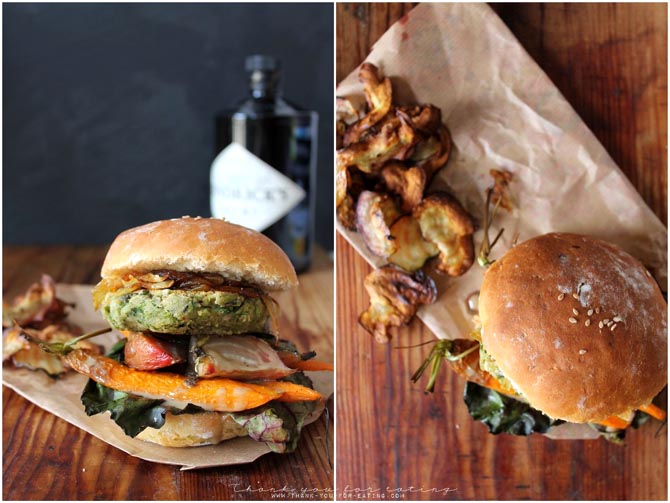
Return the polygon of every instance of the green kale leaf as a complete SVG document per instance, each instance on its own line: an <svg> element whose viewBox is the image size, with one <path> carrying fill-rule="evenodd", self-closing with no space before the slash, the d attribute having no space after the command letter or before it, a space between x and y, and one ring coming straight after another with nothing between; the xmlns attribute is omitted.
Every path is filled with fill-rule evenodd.
<svg viewBox="0 0 670 503"><path fill-rule="evenodd" d="M527 436L535 432L542 433L546 432L550 427L561 423L562 421L552 419L523 402L499 393L493 390L468 381L464 393L464 400L472 417L484 423L492 434L504 433Z"/></svg>
<svg viewBox="0 0 670 503"><path fill-rule="evenodd" d="M89 379L87 384L81 396L81 400L84 406L86 414L90 416L108 411L112 412L111 417L123 430L129 436L134 437L147 427L160 428L164 425L166 409L161 406L163 400L146 399L133 396L126 393L114 390Z"/></svg>
<svg viewBox="0 0 670 503"><path fill-rule="evenodd" d="M125 434L132 437L136 436L147 427L160 428L165 422L166 408L162 406L163 400L147 399L134 396L124 392L114 390L89 379L82 393L81 398L86 414L90 416L110 411L111 417L123 430ZM107 356L123 363L124 350L126 339L122 339L111 348Z"/></svg>

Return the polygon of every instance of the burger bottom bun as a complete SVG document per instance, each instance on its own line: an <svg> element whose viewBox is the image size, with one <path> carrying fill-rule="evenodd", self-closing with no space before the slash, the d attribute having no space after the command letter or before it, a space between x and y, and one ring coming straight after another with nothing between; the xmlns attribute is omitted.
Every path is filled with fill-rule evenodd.
<svg viewBox="0 0 670 503"><path fill-rule="evenodd" d="M177 415L167 412L164 425L159 429L149 427L142 431L136 438L168 447L186 447L216 444L226 440L247 435L246 430L235 422L228 413L212 412L206 412L194 414L181 414Z"/></svg>

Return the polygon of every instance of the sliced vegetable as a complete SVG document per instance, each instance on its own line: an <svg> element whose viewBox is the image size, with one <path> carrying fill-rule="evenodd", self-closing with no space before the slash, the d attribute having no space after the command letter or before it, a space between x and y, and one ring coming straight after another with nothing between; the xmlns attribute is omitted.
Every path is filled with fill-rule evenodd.
<svg viewBox="0 0 670 503"><path fill-rule="evenodd" d="M364 86L364 91L369 109L369 112L360 120L354 123L345 133L343 137L343 145L347 146L360 140L363 134L380 121L389 111L391 107L392 93L391 82L389 78L381 78L378 71L377 67L369 63L363 63L360 68L359 73L359 79Z"/></svg>
<svg viewBox="0 0 670 503"><path fill-rule="evenodd" d="M256 407L280 397L282 392L274 391L267 387L220 378L202 379L194 383L183 376L165 372L149 372L132 369L110 358L92 354L88 350L74 349L63 358L74 370L87 376L99 383L116 390L152 399L170 399L190 403L206 410L227 411L240 411Z"/></svg>
<svg viewBox="0 0 670 503"><path fill-rule="evenodd" d="M279 381L270 381L261 383L260 386L280 395L277 400L281 402L294 402L320 400L323 398L320 393L315 390L300 384L296 384L285 380Z"/></svg>
<svg viewBox="0 0 670 503"><path fill-rule="evenodd" d="M628 421L626 421L616 416L611 417L598 423L603 426L618 429L625 429L631 423Z"/></svg>
<svg viewBox="0 0 670 503"><path fill-rule="evenodd" d="M360 315L359 322L364 329L374 336L379 343L387 343L390 339L387 329L407 324L412 318L421 304L429 304L435 302L437 291L435 284L431 278L418 271L413 274L409 274L392 265L387 265L371 272L366 278L364 285L370 297L370 304L367 310Z"/></svg>
<svg viewBox="0 0 670 503"><path fill-rule="evenodd" d="M182 343L174 341L170 341L154 336L137 332L131 332L127 335L128 339L125 348L125 363L132 368L139 370L154 370L167 367L175 364L187 361L188 357L188 340L184 337Z"/></svg>
<svg viewBox="0 0 670 503"><path fill-rule="evenodd" d="M316 402L308 401L307 402L285 403L273 402L252 411L231 414L231 416L239 425L243 426L252 439L266 443L273 452L282 453L294 451L300 437L300 433L306 418L316 409Z"/></svg>
<svg viewBox="0 0 670 503"><path fill-rule="evenodd" d="M411 156L413 148L420 138L411 126L406 115L396 109L395 117L390 114L364 137L361 141L352 144L337 152L337 164L348 167L354 166L366 173L377 173L388 160L404 160Z"/></svg>
<svg viewBox="0 0 670 503"><path fill-rule="evenodd" d="M234 420L245 428L250 437L256 440L265 442L274 452L290 452L295 449L303 425L308 416L316 409L318 401L302 401L287 403L281 403L274 401L252 411L231 414ZM301 372L285 377L285 381L311 389L313 385L310 379Z"/></svg>
<svg viewBox="0 0 670 503"><path fill-rule="evenodd" d="M295 371L284 364L277 353L268 342L258 337L233 335L229 336L191 336L191 348L194 373L199 377L210 378L215 376L238 380L275 379L287 376Z"/></svg>
<svg viewBox="0 0 670 503"><path fill-rule="evenodd" d="M649 403L649 404L639 407L638 411L639 410L643 412L660 421L664 421L667 416L666 412L653 404L654 403Z"/></svg>
<svg viewBox="0 0 670 503"><path fill-rule="evenodd" d="M436 150L435 153L418 164L426 173L427 184L432 180L433 176L446 164L449 158L451 150L451 138L448 129L442 124L438 133L434 136L440 144L439 149Z"/></svg>
<svg viewBox="0 0 670 503"><path fill-rule="evenodd" d="M409 212L413 210L422 200L426 185L426 176L423 169L415 166L408 168L399 163L389 163L381 170L381 178L389 191L399 196L402 202L401 207L402 211Z"/></svg>
<svg viewBox="0 0 670 503"><path fill-rule="evenodd" d="M357 228L370 251L376 255L383 257L387 257L396 251L396 245L391 234L390 227L392 223L400 217L400 212L394 200L388 195L364 190L359 196L356 209L356 220Z"/></svg>
<svg viewBox="0 0 670 503"><path fill-rule="evenodd" d="M285 361L284 363L292 369L296 369L302 371L333 371L334 367L332 363L329 363L316 360L300 360L296 361L294 360L290 362Z"/></svg>
<svg viewBox="0 0 670 503"><path fill-rule="evenodd" d="M41 330L26 328L21 328L17 326L6 331L3 340L3 361L10 360L14 366L36 370L42 370L52 377L62 374L70 368L62 361L60 356L43 351L37 341L48 344L55 343L65 343L72 340L76 336L81 334L81 329L63 323L55 325L49 325ZM100 353L100 348L96 345L86 341L80 341L75 345L80 348L86 348L90 351ZM25 332L34 340L30 341L24 337Z"/></svg>
<svg viewBox="0 0 670 503"><path fill-rule="evenodd" d="M356 206L359 195L365 188L365 181L362 173L355 168L347 168L338 164L336 174L336 204L338 221L349 230L356 230Z"/></svg>
<svg viewBox="0 0 670 503"><path fill-rule="evenodd" d="M437 246L440 252L438 270L452 276L459 276L465 273L472 265L474 261L474 248L473 237L474 227L468 214L454 197L444 192L432 194L424 199L414 210L413 215L419 223L423 237Z"/></svg>
<svg viewBox="0 0 670 503"><path fill-rule="evenodd" d="M430 104L426 104L424 105L418 105L407 107L399 107L408 117L413 127L421 132L431 134L437 132L441 125L441 110L438 108Z"/></svg>
<svg viewBox="0 0 670 503"><path fill-rule="evenodd" d="M428 259L439 254L439 248L434 244L426 240L422 237L420 225L411 215L405 215L397 220L390 228L390 234L393 239L394 246L397 250L388 258L389 262L396 265L409 272L413 272L421 268Z"/></svg>
<svg viewBox="0 0 670 503"><path fill-rule="evenodd" d="M627 427L616 427L602 424L589 423L589 426L598 431L601 436L608 441L618 445L623 444L628 426L632 427L633 429L637 429L648 421L651 416L639 410L634 413L631 423L626 422Z"/></svg>
<svg viewBox="0 0 670 503"><path fill-rule="evenodd" d="M348 127L355 123L360 119L362 114L357 110L349 99L338 97L336 99L336 131L337 143L336 148L339 149L344 146L344 135L346 134Z"/></svg>
<svg viewBox="0 0 670 503"><path fill-rule="evenodd" d="M49 275L43 274L40 283L33 283L24 294L18 296L10 303L3 302L3 327L10 327L16 324L23 327L28 326L36 328L42 328L63 319L66 315L65 308L72 305L56 297L55 282Z"/></svg>

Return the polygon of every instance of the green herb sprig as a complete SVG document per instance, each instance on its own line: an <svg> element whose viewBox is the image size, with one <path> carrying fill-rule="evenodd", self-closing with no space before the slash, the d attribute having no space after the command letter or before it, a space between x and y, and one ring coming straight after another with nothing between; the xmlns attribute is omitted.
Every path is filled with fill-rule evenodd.
<svg viewBox="0 0 670 503"><path fill-rule="evenodd" d="M427 369L430 367L430 376L427 384L423 391L433 393L438 374L442 364L443 360L452 361L457 361L465 357L479 348L477 344L460 353L456 354L452 354L453 341L449 340L440 340L435 343L428 356L419 368L413 375L411 379L413 383L417 383Z"/></svg>
<svg viewBox="0 0 670 503"><path fill-rule="evenodd" d="M48 343L39 339L35 334L35 330L14 326L20 330L20 335L29 342L36 344L44 351L50 354L64 356L75 349L76 344L82 341L111 331L111 328L102 329L87 333L72 339L64 343L62 342L56 342ZM30 332L34 332L31 336Z"/></svg>
<svg viewBox="0 0 670 503"><path fill-rule="evenodd" d="M482 267L489 267L494 261L489 259L489 256L493 248L503 234L505 229L502 227L492 241L490 240L489 235L490 228L493 221L500 206L501 201L500 197L492 206L493 187L486 190L486 201L483 226L484 230L484 235L477 258L478 264Z"/></svg>

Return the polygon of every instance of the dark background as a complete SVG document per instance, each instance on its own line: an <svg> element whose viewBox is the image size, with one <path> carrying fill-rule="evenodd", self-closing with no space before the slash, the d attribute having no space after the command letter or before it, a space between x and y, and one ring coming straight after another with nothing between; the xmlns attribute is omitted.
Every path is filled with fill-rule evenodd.
<svg viewBox="0 0 670 503"><path fill-rule="evenodd" d="M6 244L58 243L87 244L108 243L124 229L158 219L190 215L209 216L209 167L215 155L214 115L246 98L248 85L243 59L251 53L265 53L281 58L284 72L284 96L302 107L319 112L318 206L316 215L317 241L332 250L333 230L333 5L323 4L3 4L3 211L3 239Z"/></svg>

